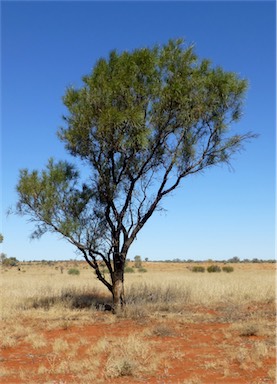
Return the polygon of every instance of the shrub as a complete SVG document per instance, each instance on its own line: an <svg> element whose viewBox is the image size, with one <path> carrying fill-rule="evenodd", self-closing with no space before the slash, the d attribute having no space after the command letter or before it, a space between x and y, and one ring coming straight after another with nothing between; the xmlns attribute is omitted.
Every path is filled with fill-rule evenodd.
<svg viewBox="0 0 277 384"><path fill-rule="evenodd" d="M19 262L18 261L15 257L8 257L10 258L4 257L2 263L2 265L8 267L12 267L17 266Z"/></svg>
<svg viewBox="0 0 277 384"><path fill-rule="evenodd" d="M201 272L201 273L205 272L205 267L201 266L193 266L192 271L193 272Z"/></svg>
<svg viewBox="0 0 277 384"><path fill-rule="evenodd" d="M131 267L127 267L129 266L125 267L124 271L126 272L124 273L133 273L136 271Z"/></svg>
<svg viewBox="0 0 277 384"><path fill-rule="evenodd" d="M147 272L147 269L142 267L138 269L138 272L143 273Z"/></svg>
<svg viewBox="0 0 277 384"><path fill-rule="evenodd" d="M75 268L72 268L68 270L68 274L73 275L79 275L80 273L80 271L79 270Z"/></svg>
<svg viewBox="0 0 277 384"><path fill-rule="evenodd" d="M229 273L233 272L234 270L235 269L231 266L224 266L223 268L222 266L222 271Z"/></svg>
<svg viewBox="0 0 277 384"><path fill-rule="evenodd" d="M207 267L207 271L210 273L217 272L221 272L221 268L219 266L215 265L209 265L211 266Z"/></svg>

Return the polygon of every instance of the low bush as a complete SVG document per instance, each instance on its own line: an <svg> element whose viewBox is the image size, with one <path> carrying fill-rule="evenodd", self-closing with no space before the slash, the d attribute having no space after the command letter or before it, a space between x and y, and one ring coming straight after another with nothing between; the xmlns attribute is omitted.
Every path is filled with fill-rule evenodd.
<svg viewBox="0 0 277 384"><path fill-rule="evenodd" d="M136 271L131 267L127 267L129 266L125 267L124 272L127 273L133 273Z"/></svg>
<svg viewBox="0 0 277 384"><path fill-rule="evenodd" d="M18 261L15 257L8 257L10 258L5 257L4 259L3 257L2 265L6 267L12 267L17 266L19 262Z"/></svg>
<svg viewBox="0 0 277 384"><path fill-rule="evenodd" d="M142 267L138 269L138 272L143 273L147 272L147 269Z"/></svg>
<svg viewBox="0 0 277 384"><path fill-rule="evenodd" d="M80 271L79 270L75 268L72 268L68 270L68 274L73 275L79 275L80 273Z"/></svg>
<svg viewBox="0 0 277 384"><path fill-rule="evenodd" d="M205 272L205 267L201 266L193 266L192 271L193 272L197 272L195 273L200 272L202 273Z"/></svg>
<svg viewBox="0 0 277 384"><path fill-rule="evenodd" d="M222 271L229 273L233 272L234 270L235 269L231 266L223 266L222 269Z"/></svg>
<svg viewBox="0 0 277 384"><path fill-rule="evenodd" d="M207 272L212 273L217 272L221 272L221 268L219 266L215 265L209 265L211 266L207 267Z"/></svg>

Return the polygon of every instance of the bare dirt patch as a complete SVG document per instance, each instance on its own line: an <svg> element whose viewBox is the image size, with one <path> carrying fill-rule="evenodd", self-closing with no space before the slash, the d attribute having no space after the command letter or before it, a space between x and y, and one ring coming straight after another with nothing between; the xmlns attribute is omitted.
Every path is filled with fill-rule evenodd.
<svg viewBox="0 0 277 384"><path fill-rule="evenodd" d="M275 383L275 347L271 332L266 332L265 327L253 334L243 334L243 325L236 327L229 323L218 321L224 318L224 313L207 311L203 308L199 308L198 319L192 321L186 316L181 315L173 319L168 315L158 318L149 317L139 322L134 320L118 319L114 320L112 314L94 314L94 323L51 330L43 330L38 323L35 330L32 323L33 335L32 340L18 336L17 345L3 348L1 357L2 373L1 383L8 383L129 383L201 383ZM34 343L37 338L38 344Z"/></svg>

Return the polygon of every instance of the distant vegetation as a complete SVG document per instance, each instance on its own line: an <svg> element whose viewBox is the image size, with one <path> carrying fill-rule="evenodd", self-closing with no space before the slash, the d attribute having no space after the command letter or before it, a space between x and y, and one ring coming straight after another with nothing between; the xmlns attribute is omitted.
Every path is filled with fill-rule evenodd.
<svg viewBox="0 0 277 384"><path fill-rule="evenodd" d="M0 256L1 264L6 267L10 267L17 266L19 262L15 257L8 257L3 253L2 252Z"/></svg>
<svg viewBox="0 0 277 384"><path fill-rule="evenodd" d="M195 266L192 268L192 272L201 272L201 273L205 272L205 268L202 266Z"/></svg>
<svg viewBox="0 0 277 384"><path fill-rule="evenodd" d="M80 273L79 269L73 268L72 268L68 270L68 274L73 275L79 275Z"/></svg>
<svg viewBox="0 0 277 384"><path fill-rule="evenodd" d="M250 259L240 259L237 257L232 257L234 258L217 260L210 259L206 260L180 259L178 258L162 260L159 259L155 260L149 260L149 258L145 258L145 262L164 263L186 263L190 264L195 263L199 264L204 263L215 263L226 264L233 263L231 264L240 263L276 263L277 259L260 259L256 258ZM73 266L77 266L79 262L83 262L83 260L64 259L56 260L47 260L43 259L41 260L23 260L22 263L42 264L44 265L53 266L57 263L61 263L70 264ZM136 256L134 261L127 259L125 267L125 272L132 272L131 269L136 268L139 272L139 268L143 268L141 256ZM0 261L4 266L3 260L6 259L11 260L9 259L15 260L20 263L17 259L13 257L9 258L6 254L2 253L0 255ZM108 273L108 270L105 266L102 271ZM129 262L133 262L132 267L128 266ZM196 271L194 272L204 272L200 270ZM136 259L138 257L141 259ZM8 263L8 261L5 262Z"/></svg>
<svg viewBox="0 0 277 384"><path fill-rule="evenodd" d="M221 268L217 265L211 265L207 267L207 272L211 273L220 272L221 272Z"/></svg>
<svg viewBox="0 0 277 384"><path fill-rule="evenodd" d="M222 269L217 265L214 264L207 267L207 272L211 273L216 272L221 272L221 269L223 272L230 273L234 271L234 268L231 266L223 266ZM199 272L204 273L205 271L205 267L197 265L195 267L194 265L191 269L192 272Z"/></svg>
<svg viewBox="0 0 277 384"><path fill-rule="evenodd" d="M153 262L176 263L196 263L194 262L200 263L204 263L208 262L213 263L276 263L276 259L260 259L256 258L250 259L241 259L235 256L235 257L228 259L215 260L211 259L205 260L183 259L176 258L172 259L162 260L153 260Z"/></svg>

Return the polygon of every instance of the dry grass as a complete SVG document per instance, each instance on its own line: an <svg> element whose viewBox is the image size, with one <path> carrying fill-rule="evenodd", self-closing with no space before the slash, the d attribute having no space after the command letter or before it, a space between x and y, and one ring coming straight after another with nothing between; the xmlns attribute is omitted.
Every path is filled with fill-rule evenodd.
<svg viewBox="0 0 277 384"><path fill-rule="evenodd" d="M47 344L47 342L44 336L39 333L35 332L32 332L24 339L27 343L31 344L32 348L36 349L40 349L46 346Z"/></svg>
<svg viewBox="0 0 277 384"><path fill-rule="evenodd" d="M157 312L180 312L186 304L213 308L217 306L225 307L226 317L232 316L239 307L255 303L269 303L275 301L275 277L274 270L247 270L236 270L231 274L194 274L181 264L182 269L173 272L149 270L147 274L126 274L126 292L129 315L137 318ZM32 316L43 317L43 312L47 311L47 318L57 318L64 315L66 310L69 315L68 320L72 319L72 314L78 312L78 320L89 311L94 311L99 304L110 302L111 298L106 290L96 278L91 269L81 269L81 276L72 276L65 273L61 274L56 268L47 266L27 266L25 274L14 269L1 272L1 315L3 320L7 320L20 314L27 313Z"/></svg>
<svg viewBox="0 0 277 384"><path fill-rule="evenodd" d="M150 374L155 372L158 364L158 356L152 353L151 347L151 343L138 335L132 335L127 338L118 338L112 342L110 349L109 356L105 368L105 373L106 377L110 378L125 376L131 376L136 377L144 373Z"/></svg>
<svg viewBox="0 0 277 384"><path fill-rule="evenodd" d="M159 270L156 263L147 273L126 274L126 286L127 306L125 311L115 316L98 310L105 304L111 302L111 298L96 278L92 270L80 265L80 276L72 276L52 266L41 266L29 265L24 267L25 273L12 269L1 272L1 311L2 323L0 333L1 344L4 350L26 343L36 350L47 350L45 360L28 372L22 371L16 372L24 382L34 382L53 383L53 375L69 375L74 383L103 383L114 378L137 379L141 376L154 374L164 360L183 362L187 356L179 349L155 354L154 339L161 343L167 337L182 338L189 341L190 334L184 334L182 329L190 324L218 322L225 325L220 346L225 355L214 361L208 357L202 368L208 372L219 369L226 378L232 377L232 364L238 365L242 370L259 369L264 361L275 357L275 273L274 269L239 268L230 274L193 273L183 265L161 265L169 270ZM66 330L74 326L78 327L100 321L108 325L127 320L131 320L144 327L144 332L126 337L118 336L113 338L106 335L93 342L81 338L73 342L60 336L46 340L44 336L45 331ZM195 375L179 383L196 384L203 382L199 376ZM268 368L268 378L272 381L275 377L275 369ZM12 374L13 370L2 369L1 373L5 378Z"/></svg>
<svg viewBox="0 0 277 384"><path fill-rule="evenodd" d="M167 337L171 337L176 336L176 332L175 331L172 327L172 325L164 324L166 323L157 323L147 332L148 336L152 336Z"/></svg>

